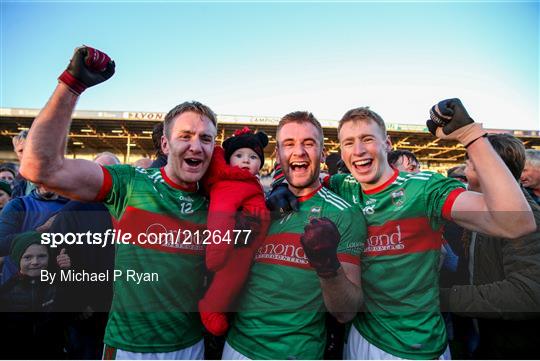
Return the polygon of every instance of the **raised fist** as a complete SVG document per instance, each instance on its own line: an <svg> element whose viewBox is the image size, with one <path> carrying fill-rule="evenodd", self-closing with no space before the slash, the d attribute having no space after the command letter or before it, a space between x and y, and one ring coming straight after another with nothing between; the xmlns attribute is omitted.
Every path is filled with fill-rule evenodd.
<svg viewBox="0 0 540 361"><path fill-rule="evenodd" d="M111 77L115 71L115 64L108 55L96 49L85 46L75 48L75 51L66 70L60 75L59 80L68 86L75 94L79 95L87 88L103 82Z"/></svg>
<svg viewBox="0 0 540 361"><path fill-rule="evenodd" d="M425 123L431 133L441 139L456 140L466 147L479 138L486 134L481 125L475 122L468 114L465 108L459 99L455 98L441 101L430 109L430 119Z"/></svg>
<svg viewBox="0 0 540 361"><path fill-rule="evenodd" d="M340 234L335 224L327 218L313 218L310 222L304 229L304 234L301 235L300 241L310 264L321 278L328 278L335 277L340 266L340 263L337 257L337 248L340 241Z"/></svg>

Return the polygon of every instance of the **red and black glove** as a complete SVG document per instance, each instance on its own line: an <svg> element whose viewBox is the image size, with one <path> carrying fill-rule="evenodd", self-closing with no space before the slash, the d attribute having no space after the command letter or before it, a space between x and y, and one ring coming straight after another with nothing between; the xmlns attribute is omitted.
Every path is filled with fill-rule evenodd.
<svg viewBox="0 0 540 361"><path fill-rule="evenodd" d="M462 103L459 99L455 98L441 101L430 109L430 119L425 123L431 133L441 139L455 140L467 147L476 140L486 135L486 133L482 128L481 124L477 123L470 117Z"/></svg>
<svg viewBox="0 0 540 361"><path fill-rule="evenodd" d="M337 248L340 241L340 234L335 224L327 218L313 218L310 222L304 229L304 234L301 236L300 241L310 264L321 278L331 278L337 276L337 271L340 267L340 263L337 257Z"/></svg>
<svg viewBox="0 0 540 361"><path fill-rule="evenodd" d="M115 64L108 55L96 49L85 46L75 48L75 51L66 70L60 75L58 79L69 87L75 94L79 95L87 88L103 82L111 77L115 71Z"/></svg>
<svg viewBox="0 0 540 361"><path fill-rule="evenodd" d="M256 239L259 237L262 228L261 219L255 215L246 213L245 211L239 211L236 216L236 224L234 228L236 230L251 230L251 234L242 241L240 239L238 243L235 243L235 248L247 247Z"/></svg>
<svg viewBox="0 0 540 361"><path fill-rule="evenodd" d="M239 240L235 245L236 248L245 247L250 247L254 241L256 241L262 235L266 235L270 222L270 212L265 208L263 203L263 207L253 207L253 206L244 208L237 212L235 219L236 223L234 229L239 230L252 230L248 237L243 242Z"/></svg>

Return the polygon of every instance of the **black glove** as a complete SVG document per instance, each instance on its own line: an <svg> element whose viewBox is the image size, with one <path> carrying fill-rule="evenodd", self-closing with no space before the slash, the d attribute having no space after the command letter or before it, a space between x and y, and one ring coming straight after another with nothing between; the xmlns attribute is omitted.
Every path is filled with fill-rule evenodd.
<svg viewBox="0 0 540 361"><path fill-rule="evenodd" d="M108 55L96 49L85 46L75 48L75 51L66 70L60 75L59 80L67 85L75 94L79 95L87 88L103 82L111 77L115 71L115 64Z"/></svg>
<svg viewBox="0 0 540 361"><path fill-rule="evenodd" d="M484 136L486 133L480 124L474 122L467 112L462 103L459 99L455 98L441 101L430 109L430 119L425 123L431 133L441 139L456 140L466 147L479 138Z"/></svg>
<svg viewBox="0 0 540 361"><path fill-rule="evenodd" d="M301 235L300 241L310 264L321 278L328 278L335 277L340 266L340 263L337 257L337 248L340 241L340 234L335 224L327 218L313 218L310 222L304 229L304 234Z"/></svg>
<svg viewBox="0 0 540 361"><path fill-rule="evenodd" d="M285 183L281 183L272 189L266 200L266 204L268 208L272 213L273 218L277 218L282 216L287 213L293 211L298 211L298 201L295 195L288 189L288 185Z"/></svg>

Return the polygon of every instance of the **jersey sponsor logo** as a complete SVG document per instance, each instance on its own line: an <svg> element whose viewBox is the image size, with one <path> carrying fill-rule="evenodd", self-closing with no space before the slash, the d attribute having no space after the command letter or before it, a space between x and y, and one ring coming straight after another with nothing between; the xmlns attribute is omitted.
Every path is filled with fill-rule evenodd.
<svg viewBox="0 0 540 361"><path fill-rule="evenodd" d="M300 234L292 233L281 233L267 236L262 246L257 251L255 255L255 262L271 264L276 264L295 267L305 269L311 269L300 241Z"/></svg>
<svg viewBox="0 0 540 361"><path fill-rule="evenodd" d="M366 241L365 248L365 252L378 252L392 250L401 250L405 247L402 241L400 225L397 225L395 232L386 233L370 235L369 236Z"/></svg>
<svg viewBox="0 0 540 361"><path fill-rule="evenodd" d="M206 229L205 225L196 223L162 214L152 212L130 206L128 206L120 221L115 221L115 228L132 234L131 240L147 240L156 236L165 235L164 241L155 242L133 242L134 246L171 253L180 253L198 255L203 255L204 251L204 245L195 243L178 241L177 232L183 232L194 233L198 231L202 231Z"/></svg>
<svg viewBox="0 0 540 361"><path fill-rule="evenodd" d="M434 231L431 227L427 218L423 217L397 220L391 220L380 226L368 226L368 237L365 243L364 252L364 256L376 256L397 255L424 252L432 250L440 250L442 239L441 231Z"/></svg>

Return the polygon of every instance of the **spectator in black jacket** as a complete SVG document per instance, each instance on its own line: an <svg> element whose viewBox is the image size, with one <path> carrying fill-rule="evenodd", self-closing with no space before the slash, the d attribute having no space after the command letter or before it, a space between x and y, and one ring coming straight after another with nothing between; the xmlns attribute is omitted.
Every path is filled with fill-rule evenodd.
<svg viewBox="0 0 540 361"><path fill-rule="evenodd" d="M62 359L64 342L64 315L63 310L66 300L62 293L63 287L56 282L50 283L40 281L40 271L49 269L49 249L41 243L39 232L27 232L19 235L13 239L10 256L20 267L20 272L0 288L0 322L2 346L2 357L6 359ZM70 257L63 252L56 258L59 268L69 268L71 264Z"/></svg>
<svg viewBox="0 0 540 361"><path fill-rule="evenodd" d="M518 239L504 239L468 231L469 268L471 272L469 285L457 285L441 289L441 309L453 312L459 315L476 319L480 339L478 347L472 356L477 359L537 359L540 354L540 343L538 343L538 325L540 321L540 227L540 208L523 189L526 198L533 212L537 226L536 231ZM525 162L525 150L523 144L516 138L507 134L496 134L487 136L493 147L503 160L517 181L521 175ZM465 167L470 190L482 192L478 182L474 164L468 159Z"/></svg>

